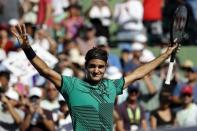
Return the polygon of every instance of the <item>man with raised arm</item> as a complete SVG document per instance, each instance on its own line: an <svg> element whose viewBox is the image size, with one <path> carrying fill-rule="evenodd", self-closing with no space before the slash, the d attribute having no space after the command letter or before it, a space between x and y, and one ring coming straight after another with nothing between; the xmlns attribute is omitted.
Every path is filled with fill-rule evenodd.
<svg viewBox="0 0 197 131"><path fill-rule="evenodd" d="M128 85L136 80L140 79L153 70L170 56L173 51L177 48L178 43L172 47L169 46L168 50L162 54L154 60L138 68L123 78L118 79L114 80L104 79L103 77L106 70L107 64L108 56L107 52L101 49L97 48L93 48L88 51L85 57L86 63L85 61L86 77L83 81L75 77L62 76L62 75L49 68L45 62L37 56L29 44L27 37L26 30L24 25L18 25L12 29L12 33L16 36L21 44L21 47L29 60L41 75L48 79L55 84L56 87L66 100L72 117L73 129L77 131L90 130L103 130L108 131L112 130L112 123L113 125L112 117L113 107L116 96L121 94L124 88L126 88Z"/></svg>

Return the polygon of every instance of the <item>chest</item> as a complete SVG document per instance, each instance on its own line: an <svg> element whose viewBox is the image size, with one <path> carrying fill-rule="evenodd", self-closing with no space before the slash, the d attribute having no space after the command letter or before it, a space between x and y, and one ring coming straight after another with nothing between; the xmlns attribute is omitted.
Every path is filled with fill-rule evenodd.
<svg viewBox="0 0 197 131"><path fill-rule="evenodd" d="M73 106L85 106L90 105L96 107L97 107L102 104L113 104L115 100L116 94L116 92L112 90L111 91L109 90L98 90L92 89L86 90L82 90L78 89L80 90L76 90L71 93L69 97L70 101L70 105Z"/></svg>

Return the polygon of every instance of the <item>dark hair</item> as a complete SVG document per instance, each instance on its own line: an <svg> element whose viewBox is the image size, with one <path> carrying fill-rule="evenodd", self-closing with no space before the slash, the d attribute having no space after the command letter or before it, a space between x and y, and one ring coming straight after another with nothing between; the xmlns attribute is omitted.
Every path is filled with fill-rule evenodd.
<svg viewBox="0 0 197 131"><path fill-rule="evenodd" d="M8 80L10 80L10 72L8 71L0 71L0 77L4 77Z"/></svg>
<svg viewBox="0 0 197 131"><path fill-rule="evenodd" d="M108 53L104 50L100 48L95 47L91 49L87 52L87 53L85 57L86 62L85 63L86 66L88 62L93 59L99 59L105 61L107 64L108 57Z"/></svg>

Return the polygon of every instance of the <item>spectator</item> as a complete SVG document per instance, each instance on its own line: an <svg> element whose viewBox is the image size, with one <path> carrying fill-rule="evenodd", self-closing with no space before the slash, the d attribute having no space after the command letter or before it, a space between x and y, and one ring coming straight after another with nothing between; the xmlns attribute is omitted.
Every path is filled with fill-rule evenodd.
<svg viewBox="0 0 197 131"><path fill-rule="evenodd" d="M122 68L122 71L124 75L129 72L134 70L137 66L138 65L134 64L132 60L133 60L133 54L132 49L129 49L129 47L123 47L125 48L121 49L121 53L120 60Z"/></svg>
<svg viewBox="0 0 197 131"><path fill-rule="evenodd" d="M148 37L148 42L153 43L161 42L162 34L163 34L162 21L162 8L164 0L143 0L144 14L143 19L144 25L145 25Z"/></svg>
<svg viewBox="0 0 197 131"><path fill-rule="evenodd" d="M32 130L41 131L53 131L55 128L53 121L52 114L51 112L40 107L40 103L42 96L42 92L41 88L36 87L32 87L30 90L29 98L29 102L26 103L27 108L26 111L26 115L24 120L21 126L21 130L24 131L28 130L29 131L34 131Z"/></svg>
<svg viewBox="0 0 197 131"><path fill-rule="evenodd" d="M58 118L55 118L56 115L60 106L58 100L58 92L55 87L54 84L49 81L47 81L44 86L45 86L45 92L46 96L45 99L41 100L40 104L41 108L51 111L53 116L53 121L55 121L56 123L57 119Z"/></svg>
<svg viewBox="0 0 197 131"><path fill-rule="evenodd" d="M125 0L125 1L116 5L115 8L114 14L115 22L117 22L118 26L119 26L117 34L117 39L120 41L124 41L129 42L133 41L136 36L140 34L145 35L143 23L143 15L144 11L142 3L140 0ZM137 14L136 12L137 10Z"/></svg>
<svg viewBox="0 0 197 131"><path fill-rule="evenodd" d="M69 0L52 0L53 14L54 20L59 21L63 18L65 17L64 10L68 7L70 3L69 4Z"/></svg>
<svg viewBox="0 0 197 131"><path fill-rule="evenodd" d="M36 24L37 20L37 14L38 10L36 9L38 6L38 4L39 0L25 0L22 2L23 14L21 20L22 22L27 23Z"/></svg>
<svg viewBox="0 0 197 131"><path fill-rule="evenodd" d="M174 113L170 107L170 98L171 94L168 92L161 92L159 97L160 103L160 107L157 109L151 112L150 120L151 128L154 130L161 129L161 130L169 128L172 128L173 127L175 123L175 118L176 116L175 111Z"/></svg>
<svg viewBox="0 0 197 131"><path fill-rule="evenodd" d="M14 89L10 88L3 96L1 93L0 110L0 129L1 131L8 130L17 131L21 125L22 121L23 123L24 116L24 112L21 110L17 108L17 106L19 99L19 95Z"/></svg>
<svg viewBox="0 0 197 131"><path fill-rule="evenodd" d="M32 43L40 46L42 46L40 47L48 51L52 54L55 55L56 53L57 48L56 50L57 45L55 41L49 34L46 30L42 29L40 29L36 32L35 37L35 41Z"/></svg>
<svg viewBox="0 0 197 131"><path fill-rule="evenodd" d="M8 36L8 32L5 30L0 30L0 48L3 49L6 53L7 55L10 51L14 51L15 49L14 43L10 40Z"/></svg>
<svg viewBox="0 0 197 131"><path fill-rule="evenodd" d="M196 104L197 100L197 67L183 67L184 73L185 71L184 75L185 73L186 82L182 82L180 81L175 88L174 92L173 97L174 102L179 103L180 103L180 99L181 93L182 88L186 85L190 85L193 89L193 99Z"/></svg>
<svg viewBox="0 0 197 131"><path fill-rule="evenodd" d="M57 131L73 131L72 124L71 116L70 115L68 106L65 100L61 94L59 94L58 99L60 107L59 109L58 116L57 127Z"/></svg>
<svg viewBox="0 0 197 131"><path fill-rule="evenodd" d="M186 127L197 126L197 105L192 102L193 98L193 88L191 86L188 85L184 86L181 90L181 94L180 98L182 103L182 108L181 110L177 112L176 122L177 126L182 127Z"/></svg>
<svg viewBox="0 0 197 131"><path fill-rule="evenodd" d="M37 21L36 24L44 28L44 29L48 29L46 28L51 27L52 23L52 0L39 0L38 7Z"/></svg>
<svg viewBox="0 0 197 131"><path fill-rule="evenodd" d="M41 107L47 110L52 111L52 112L57 110L59 107L58 98L57 100L58 96L58 93L54 85L54 84L49 81L47 81L44 86L46 97L44 100L41 100L40 105Z"/></svg>
<svg viewBox="0 0 197 131"><path fill-rule="evenodd" d="M9 88L8 89L10 78L10 73L7 71L0 71L0 96L3 92L4 94Z"/></svg>
<svg viewBox="0 0 197 131"><path fill-rule="evenodd" d="M146 118L148 126L149 126L150 112L157 109L158 108L160 103L159 102L159 94L161 90L161 86L162 82L160 78L156 75L155 70L154 70L148 74L142 79L139 82L139 89L140 91L139 102L144 108L146 112ZM140 61L142 65L147 63L151 61L155 58L152 54L148 53L146 55L146 53L140 57Z"/></svg>
<svg viewBox="0 0 197 131"><path fill-rule="evenodd" d="M77 40L78 45L80 52L84 57L85 55L89 49L90 49L96 46L96 31L93 25L89 24L88 26L88 24L84 27L85 29L84 34L85 34L83 38L78 37L76 40Z"/></svg>
<svg viewBox="0 0 197 131"><path fill-rule="evenodd" d="M197 32L197 27L192 25L196 25L197 23L197 14L196 10L197 12L197 8L196 4L197 6L197 1L195 0L182 0L185 2L185 6L186 5L189 12L188 11L189 15L188 22L187 26L186 31L188 34L186 35L190 36L186 39L189 40L189 43L192 44L196 45L197 43L197 37L196 39L195 35ZM185 43L187 43L186 41Z"/></svg>
<svg viewBox="0 0 197 131"><path fill-rule="evenodd" d="M108 1L106 0L93 0L91 5L87 12L87 16L92 24L93 24L96 30L96 36L105 36L106 38L110 38L109 29L111 22L112 12L108 4Z"/></svg>
<svg viewBox="0 0 197 131"><path fill-rule="evenodd" d="M130 85L128 88L128 97L126 101L125 101L117 107L117 111L120 117L120 119L121 120L117 121L117 125L116 125L118 130L121 131L125 131L130 130L134 131L142 129L146 129L146 123L145 114L144 110L141 105L139 105L137 100L139 96L139 87L137 86Z"/></svg>
<svg viewBox="0 0 197 131"><path fill-rule="evenodd" d="M74 38L78 37L80 29L82 28L84 23L84 19L82 17L80 13L82 12L80 12L81 10L81 6L80 6L76 4L72 5L70 5L67 9L68 13L68 17L67 17L61 22L70 38L72 39L76 39Z"/></svg>

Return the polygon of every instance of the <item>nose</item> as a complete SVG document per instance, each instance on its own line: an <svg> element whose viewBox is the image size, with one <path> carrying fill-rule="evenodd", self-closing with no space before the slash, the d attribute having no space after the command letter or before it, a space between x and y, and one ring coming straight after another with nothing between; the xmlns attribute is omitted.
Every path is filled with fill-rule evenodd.
<svg viewBox="0 0 197 131"><path fill-rule="evenodd" d="M99 72L99 68L97 67L95 67L94 72L97 73Z"/></svg>

